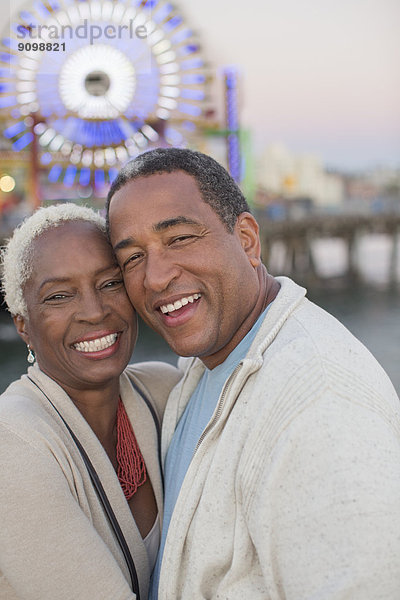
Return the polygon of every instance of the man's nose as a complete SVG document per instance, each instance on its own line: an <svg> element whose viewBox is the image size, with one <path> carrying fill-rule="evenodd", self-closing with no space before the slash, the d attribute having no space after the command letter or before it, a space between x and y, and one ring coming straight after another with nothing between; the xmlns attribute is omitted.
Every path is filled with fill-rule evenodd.
<svg viewBox="0 0 400 600"><path fill-rule="evenodd" d="M155 253L149 253L146 262L146 269L144 283L146 289L156 292L161 292L167 289L170 283L179 276L181 271L180 267L176 264L167 250Z"/></svg>

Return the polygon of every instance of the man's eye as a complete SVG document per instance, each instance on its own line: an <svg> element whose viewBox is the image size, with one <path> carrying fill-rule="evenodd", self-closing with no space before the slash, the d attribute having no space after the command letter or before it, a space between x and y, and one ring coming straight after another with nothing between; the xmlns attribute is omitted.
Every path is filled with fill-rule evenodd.
<svg viewBox="0 0 400 600"><path fill-rule="evenodd" d="M135 264L142 256L142 254L137 253L132 255L125 261L124 262L123 266L126 267L129 265Z"/></svg>
<svg viewBox="0 0 400 600"><path fill-rule="evenodd" d="M178 242L185 241L195 238L193 237L196 237L190 234L185 234L187 235L176 236L178 237L173 238L172 243Z"/></svg>

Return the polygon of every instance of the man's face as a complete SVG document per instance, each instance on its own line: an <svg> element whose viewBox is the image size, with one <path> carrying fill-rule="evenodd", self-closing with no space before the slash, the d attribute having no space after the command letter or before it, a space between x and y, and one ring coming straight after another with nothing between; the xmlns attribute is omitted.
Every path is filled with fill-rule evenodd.
<svg viewBox="0 0 400 600"><path fill-rule="evenodd" d="M254 235L258 241L257 226L251 216L244 212L239 217L234 232L230 233L212 208L204 202L194 178L181 171L143 177L133 180L116 192L111 201L109 213L111 241L121 267L128 295L142 318L165 339L177 354L185 356L199 356L210 369L221 363L242 338L241 328L256 304L259 293L259 283L255 268L254 249Z"/></svg>

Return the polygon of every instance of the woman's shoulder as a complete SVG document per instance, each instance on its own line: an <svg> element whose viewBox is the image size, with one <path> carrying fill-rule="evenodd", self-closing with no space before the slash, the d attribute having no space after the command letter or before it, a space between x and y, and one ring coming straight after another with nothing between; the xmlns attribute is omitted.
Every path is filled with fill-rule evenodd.
<svg viewBox="0 0 400 600"><path fill-rule="evenodd" d="M124 374L132 381L144 392L148 394L153 402L162 413L170 392L180 379L182 375L182 371L178 368L168 363L155 361L145 362L130 364L125 369Z"/></svg>

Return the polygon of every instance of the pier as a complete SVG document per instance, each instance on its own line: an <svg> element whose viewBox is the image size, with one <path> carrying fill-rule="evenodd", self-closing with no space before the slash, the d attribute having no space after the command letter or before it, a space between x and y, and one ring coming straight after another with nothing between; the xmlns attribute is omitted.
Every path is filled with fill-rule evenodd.
<svg viewBox="0 0 400 600"><path fill-rule="evenodd" d="M377 234L382 234L390 238L390 246L388 272L388 284L396 286L400 283L399 278L400 216L399 212L379 214L334 214L308 215L297 219L271 220L261 214L256 214L260 229L263 261L272 273L277 273L276 250L277 244L280 248L279 272L307 283L320 281L321 277L318 270L313 249L314 242L323 239L341 239L346 247L346 265L341 277L347 281L361 280L359 247L362 237Z"/></svg>

